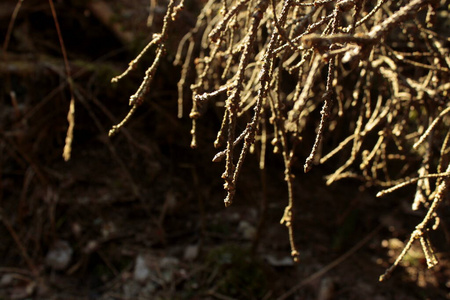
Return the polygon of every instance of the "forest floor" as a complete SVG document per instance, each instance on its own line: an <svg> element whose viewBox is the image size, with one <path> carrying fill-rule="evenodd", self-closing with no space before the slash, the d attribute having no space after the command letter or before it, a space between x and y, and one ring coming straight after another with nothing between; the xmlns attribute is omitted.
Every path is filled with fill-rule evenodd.
<svg viewBox="0 0 450 300"><path fill-rule="evenodd" d="M3 52L0 61L1 98L0 103L0 299L318 299L374 299L379 300L422 299L450 299L450 272L449 207L444 207L441 228L432 235L440 265L428 271L420 246L414 246L390 279L381 283L377 280L393 262L416 224L422 219L424 211L415 212L410 209L410 190L379 199L375 188L361 188L359 182L349 180L327 187L323 178L332 171L333 166L317 166L309 174L303 174L300 161L294 166L296 207L294 215L295 240L300 251L300 263L292 262L287 229L279 222L288 201L281 157L271 154L267 156L265 170L260 172L256 156L249 156L239 181L235 203L226 209L223 204L222 163L211 163L215 153L212 144L220 124L219 109L213 109L199 124L199 149L190 149L190 121L188 117L176 119L176 85L178 68L171 65L172 52L157 74L149 99L120 133L110 139L107 132L128 111L128 98L138 86L148 60L127 78L117 84L110 84L111 78L121 73L148 40L146 0L134 0L107 4L103 1L65 4L57 2L56 7L72 70L76 103L76 120L71 160L65 163L62 158L70 97L60 48L49 4L41 1L25 1L16 18L7 52ZM4 41L16 0L0 2L0 39ZM187 25L192 24L193 17L188 14L184 18ZM115 15L115 24L107 23ZM161 22L156 14L153 23Z"/></svg>

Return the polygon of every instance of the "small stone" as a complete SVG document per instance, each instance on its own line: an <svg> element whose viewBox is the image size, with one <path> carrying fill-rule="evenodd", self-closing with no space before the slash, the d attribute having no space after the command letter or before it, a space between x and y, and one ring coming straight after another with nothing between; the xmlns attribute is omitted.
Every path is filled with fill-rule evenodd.
<svg viewBox="0 0 450 300"><path fill-rule="evenodd" d="M146 263L144 256L140 253L136 258L133 276L134 280L138 282L145 282L145 281L149 276L150 272L149 268Z"/></svg>
<svg viewBox="0 0 450 300"><path fill-rule="evenodd" d="M188 245L185 249L183 257L185 261L191 261L195 260L198 256L199 252L199 246L197 245Z"/></svg>
<svg viewBox="0 0 450 300"><path fill-rule="evenodd" d="M68 242L63 240L57 240L52 246L46 256L45 261L46 265L50 267L55 270L62 270L66 269L70 262L73 253L73 249L70 246Z"/></svg>

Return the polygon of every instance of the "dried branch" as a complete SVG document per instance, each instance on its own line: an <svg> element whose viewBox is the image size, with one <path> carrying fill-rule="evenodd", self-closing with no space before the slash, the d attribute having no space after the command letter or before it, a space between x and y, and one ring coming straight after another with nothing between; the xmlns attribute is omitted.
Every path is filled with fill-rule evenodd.
<svg viewBox="0 0 450 300"><path fill-rule="evenodd" d="M327 185L345 178L359 180L364 184L391 187L377 194L380 196L410 184L417 184L415 205L424 201L428 207L427 217L416 228L395 265L387 274L400 262L414 240L419 239L430 267L437 263L425 231L431 219L437 220L436 212L449 179L449 171L441 171L448 163L450 133L446 127L438 125L447 121L450 61L446 47L449 38L441 36L436 29L440 4L432 0L392 1L380 0L376 3L360 0L283 1L267 0L243 0L219 1L209 0L198 16L196 26L181 40L176 56L176 64L182 65L181 79L178 84L178 114L181 118L185 91L192 91L192 108L189 116L192 120L192 148L196 147L198 120L208 104L224 107L221 127L214 142L215 148L221 148L213 158L214 162L224 161L225 207L234 201L238 179L246 157L252 147L260 147L260 153L266 152L266 140L270 135L273 152L282 155L288 194L288 202L280 222L288 228L292 254L297 261L299 253L295 244L293 225L296 216L294 191L295 179L294 156L305 155L304 171L308 172L315 163L331 163L339 157L345 162L327 177ZM113 128L112 134L125 123L142 101L163 54L166 31L176 13L174 1L170 1L161 34L156 37L130 65L131 70L151 44L157 47L155 60L148 70L139 90L130 99L131 110L122 122ZM426 21L415 17L422 8L427 9ZM314 140L310 141L308 133L312 124L316 129ZM306 141L312 145L308 154L301 153ZM346 130L344 137L339 140L342 121ZM415 45L411 51L400 46L407 43ZM436 189L432 191L431 180L436 180ZM418 160L422 162L418 170L413 167ZM431 148L440 149L438 154L432 153ZM329 154L320 158L322 150ZM265 165L261 154L260 167Z"/></svg>

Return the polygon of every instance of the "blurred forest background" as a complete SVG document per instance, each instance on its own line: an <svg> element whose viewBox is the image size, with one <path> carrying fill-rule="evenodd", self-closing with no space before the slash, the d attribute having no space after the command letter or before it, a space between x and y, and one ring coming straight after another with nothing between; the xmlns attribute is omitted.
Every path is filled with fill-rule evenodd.
<svg viewBox="0 0 450 300"><path fill-rule="evenodd" d="M71 96L62 53L51 7L47 1L24 0L12 25L11 20L19 1L3 0L0 4L0 39L3 43L0 64L0 299L378 299L450 299L449 225L450 210L447 203L440 211L442 225L431 236L440 264L429 271L421 247L415 244L388 282L379 283L378 278L395 259L414 228L423 218L423 213L411 210L411 188L380 199L375 197L379 189L361 186L359 181L348 179L326 187L324 176L333 172L339 164L332 163L315 167L309 174L303 174L301 162L294 166L294 192L297 196L295 236L300 252L300 264L293 264L286 228L279 223L286 204L287 195L282 157L268 153L265 172L261 173L256 156L249 155L241 174L234 205L225 209L223 205L222 165L210 162L216 153L212 143L221 124L220 111L213 108L198 122L198 149L190 149L191 120L187 117L177 118L177 85L181 68L173 64L178 42L195 24L197 15L204 1L189 1L169 37L166 57L160 63L148 98L121 132L110 139L107 131L127 113L129 98L141 81L146 67L152 63L152 53L144 57L138 68L116 85L110 80L124 71L129 63L151 39L152 34L161 30L167 3L160 1L152 10L152 27L148 28L149 0L89 1L53 1L66 49L72 77L76 111L71 160L65 162L62 156L68 124L67 115ZM315 136L312 126L310 140Z"/></svg>

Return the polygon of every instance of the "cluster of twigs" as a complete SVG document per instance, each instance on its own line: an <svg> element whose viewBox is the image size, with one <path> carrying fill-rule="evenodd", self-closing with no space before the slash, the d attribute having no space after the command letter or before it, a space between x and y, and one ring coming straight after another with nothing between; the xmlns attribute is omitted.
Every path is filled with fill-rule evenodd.
<svg viewBox="0 0 450 300"><path fill-rule="evenodd" d="M417 183L413 210L423 206L428 210L422 222L417 226L404 250L395 263L380 279L391 273L415 240L419 238L430 268L437 263L426 232L437 227L438 222L437 209L442 203L450 180L448 115L450 108L448 99L450 67L448 36L438 29L446 19L446 0L417 0L407 1L321 0L309 1L287 0L209 0L198 15L196 25L180 42L175 62L183 67L179 84L179 118L183 115L183 101L192 93L192 109L189 116L192 120L192 147L197 147L196 124L209 102L224 106L223 122L213 146L221 150L212 161L225 160L224 187L227 193L224 205L229 206L233 201L238 177L247 153L254 147L259 147L262 169L268 140L273 146L273 152L282 154L288 191L288 203L281 221L288 228L293 258L298 261L299 252L294 242L292 222L294 205L292 163L299 146L311 148L304 164L304 171L308 172L314 165L344 156L349 158L327 178L327 185L347 177L359 179L366 184L392 188L379 192L380 196L407 184ZM143 52L155 45L156 56L136 94L130 97L131 111L124 121L112 129L111 134L116 132L142 102L165 49L168 28L176 21L177 13L183 8L183 1L170 0L161 34L157 34ZM324 140L328 135L338 133L342 125L351 134L330 150ZM304 137L311 122L317 129L315 139L311 146ZM143 53L129 64L132 69Z"/></svg>

